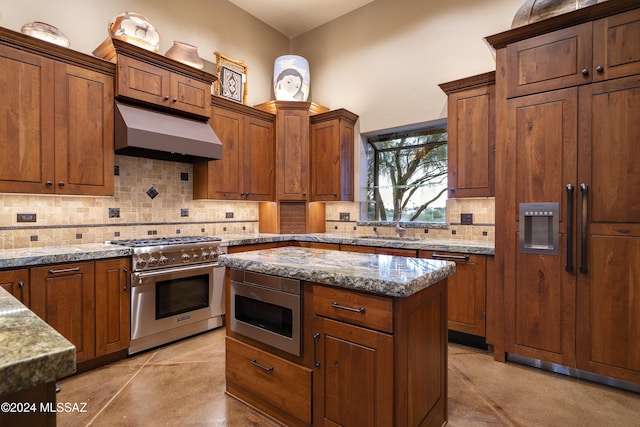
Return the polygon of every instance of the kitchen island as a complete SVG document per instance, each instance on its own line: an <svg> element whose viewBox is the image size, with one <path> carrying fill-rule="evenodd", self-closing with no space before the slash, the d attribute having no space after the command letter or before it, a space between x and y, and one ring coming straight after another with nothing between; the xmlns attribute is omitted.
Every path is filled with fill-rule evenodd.
<svg viewBox="0 0 640 427"><path fill-rule="evenodd" d="M455 272L455 263L435 260L295 247L283 247L221 256L221 262L229 269L226 276L227 314L227 358L226 369L227 393L288 425L305 425L438 426L447 423L447 277ZM268 339L257 339L234 330L231 325L243 322L234 318L235 287L258 281L282 283L286 289L294 282L299 282L300 310L292 319L294 324L299 321L300 348L298 353L273 347Z"/></svg>
<svg viewBox="0 0 640 427"><path fill-rule="evenodd" d="M55 380L72 374L76 370L75 348L72 344L7 292L0 287L0 379L0 402L3 406L0 412L0 425L40 425L55 426L56 417L55 388Z"/></svg>

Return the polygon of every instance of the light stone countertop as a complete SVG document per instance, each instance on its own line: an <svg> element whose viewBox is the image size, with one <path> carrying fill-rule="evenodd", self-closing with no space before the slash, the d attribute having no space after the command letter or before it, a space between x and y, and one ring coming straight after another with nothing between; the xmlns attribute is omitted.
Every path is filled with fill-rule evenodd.
<svg viewBox="0 0 640 427"><path fill-rule="evenodd" d="M341 251L304 248L290 246L286 247L222 255L219 260L225 266L237 269L307 281L352 290L367 292L390 297L407 297L454 274L456 266L454 262L396 256L367 254Z"/></svg>
<svg viewBox="0 0 640 427"><path fill-rule="evenodd" d="M22 304L4 289L0 287L0 396L33 386L53 381L59 378L72 374L76 368L76 347Z"/></svg>

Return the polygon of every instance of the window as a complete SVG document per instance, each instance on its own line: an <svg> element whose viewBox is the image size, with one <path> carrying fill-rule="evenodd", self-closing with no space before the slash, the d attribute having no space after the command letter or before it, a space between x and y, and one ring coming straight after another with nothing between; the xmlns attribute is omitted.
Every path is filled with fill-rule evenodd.
<svg viewBox="0 0 640 427"><path fill-rule="evenodd" d="M446 122L438 121L418 129L390 133L382 135L368 136L367 141L367 196L366 219L370 221L411 221L444 222L447 184L447 131Z"/></svg>

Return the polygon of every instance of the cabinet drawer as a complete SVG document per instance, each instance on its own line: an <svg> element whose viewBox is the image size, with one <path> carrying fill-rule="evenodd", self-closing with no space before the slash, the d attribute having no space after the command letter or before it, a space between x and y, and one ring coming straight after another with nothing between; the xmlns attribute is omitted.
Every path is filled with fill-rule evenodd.
<svg viewBox="0 0 640 427"><path fill-rule="evenodd" d="M393 302L391 298L387 298L323 286L314 286L313 291L313 312L317 315L389 333L393 333L393 318L392 314L393 306Z"/></svg>
<svg viewBox="0 0 640 427"><path fill-rule="evenodd" d="M226 337L226 368L227 390L238 388L242 389L244 398L255 401L248 402L259 408L266 404L307 424L311 424L311 401L312 373L310 369L300 366L231 338Z"/></svg>
<svg viewBox="0 0 640 427"><path fill-rule="evenodd" d="M514 43L507 46L507 94L508 98L579 85L591 82L592 46L592 31L591 22L580 25L556 31Z"/></svg>

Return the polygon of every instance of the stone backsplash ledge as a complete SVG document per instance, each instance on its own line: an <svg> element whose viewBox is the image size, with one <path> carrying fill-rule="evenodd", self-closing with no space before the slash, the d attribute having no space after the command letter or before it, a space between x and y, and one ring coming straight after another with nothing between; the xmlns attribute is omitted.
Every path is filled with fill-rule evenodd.
<svg viewBox="0 0 640 427"><path fill-rule="evenodd" d="M197 200L193 200L193 169L191 164L115 155L114 197L0 194L0 249L6 249L89 243L101 243L108 240L145 237L151 235L165 236L182 235L203 235L252 234L258 232L258 203ZM447 230L429 229L429 236L493 241L494 231L494 199L447 200L447 221L451 224ZM359 203L340 202L326 204L327 232L346 234L372 234L372 227L357 225ZM459 226L460 212L474 212L474 226ZM18 214L35 214L36 222L17 222ZM427 237L422 229L408 229L408 235L420 233L420 237ZM341 212L350 212L351 221L339 221ZM382 236L387 228L390 234L392 227L377 228Z"/></svg>

